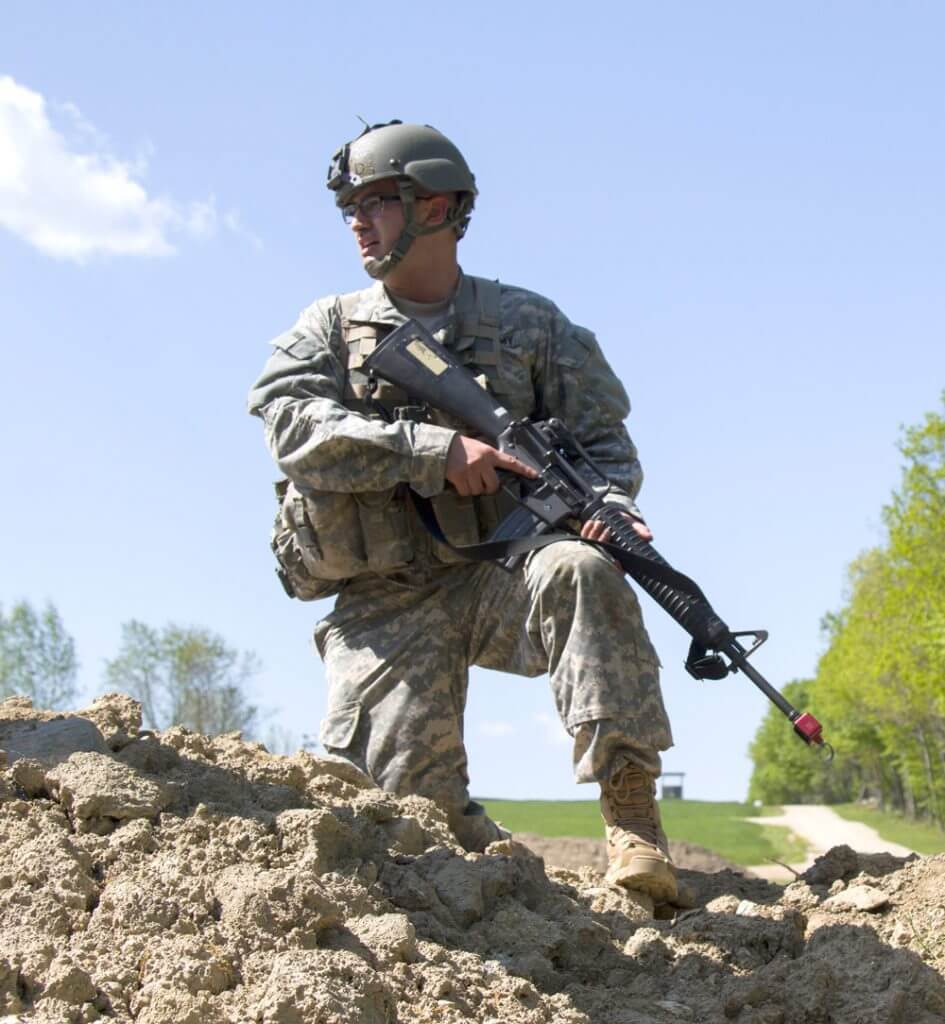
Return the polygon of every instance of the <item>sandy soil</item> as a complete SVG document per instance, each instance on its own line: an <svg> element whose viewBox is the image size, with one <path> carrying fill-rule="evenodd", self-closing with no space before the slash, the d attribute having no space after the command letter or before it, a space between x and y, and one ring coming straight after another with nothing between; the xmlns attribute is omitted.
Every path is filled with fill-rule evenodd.
<svg viewBox="0 0 945 1024"><path fill-rule="evenodd" d="M466 854L456 845L437 806L420 798L394 799L345 763L303 753L279 758L233 734L210 739L176 727L158 735L140 731L140 708L126 697L111 694L75 715L53 715L15 699L0 705L0 981L0 1021L69 1024L102 1020L143 1024L668 1024L679 1022L763 1024L942 1024L945 1017L945 856L907 860L835 847L786 889L730 871L682 871L691 907L659 906L606 883L598 870L555 868L516 841L496 842L483 854Z"/></svg>

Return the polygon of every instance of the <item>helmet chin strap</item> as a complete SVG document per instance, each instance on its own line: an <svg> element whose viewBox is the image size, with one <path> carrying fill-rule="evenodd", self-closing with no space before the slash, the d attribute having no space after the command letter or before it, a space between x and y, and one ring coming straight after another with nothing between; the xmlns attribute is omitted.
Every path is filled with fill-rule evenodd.
<svg viewBox="0 0 945 1024"><path fill-rule="evenodd" d="M371 278L375 280L382 280L393 266L387 257L381 260L370 258L364 261L364 266L366 271Z"/></svg>
<svg viewBox="0 0 945 1024"><path fill-rule="evenodd" d="M398 188L405 221L405 226L392 249L387 255L380 259L369 258L364 262L365 270L373 280L382 280L403 259L416 238L421 235L432 234L447 228L454 228L458 222L456 215L432 227L426 227L415 220L415 212L416 194L411 180L403 179L398 182Z"/></svg>
<svg viewBox="0 0 945 1024"><path fill-rule="evenodd" d="M392 250L381 259L368 258L364 264L366 271L373 280L382 280L404 257L415 239L421 232L409 230L414 225L408 225L401 234Z"/></svg>
<svg viewBox="0 0 945 1024"><path fill-rule="evenodd" d="M379 260L369 258L365 263L365 268L370 277L375 280L381 280L403 259L416 237L423 232L422 226L416 223L414 215L416 196L412 182L402 179L398 184L398 190L405 221L405 226L390 252Z"/></svg>

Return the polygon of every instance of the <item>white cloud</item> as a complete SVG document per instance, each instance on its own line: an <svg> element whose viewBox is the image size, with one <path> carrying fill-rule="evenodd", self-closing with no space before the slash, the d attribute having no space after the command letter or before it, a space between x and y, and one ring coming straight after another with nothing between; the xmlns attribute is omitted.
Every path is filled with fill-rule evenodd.
<svg viewBox="0 0 945 1024"><path fill-rule="evenodd" d="M159 256L174 253L173 237L207 238L221 226L248 235L235 212L218 215L214 199L183 204L167 198L150 196L141 181L147 170L149 149L142 149L133 161L121 161L110 153L108 139L71 104L61 104L55 109L69 120L74 138L70 140L52 124L44 97L6 76L0 76L0 225L48 255L80 263L100 254Z"/></svg>
<svg viewBox="0 0 945 1024"><path fill-rule="evenodd" d="M250 241L256 249L263 249L263 244L260 238L244 226L237 210L230 210L223 214L221 219L224 226L233 233L241 235Z"/></svg>
<svg viewBox="0 0 945 1024"><path fill-rule="evenodd" d="M479 725L479 729L480 733L486 736L494 738L501 737L513 734L515 730L514 726L510 723L506 721L482 721Z"/></svg>

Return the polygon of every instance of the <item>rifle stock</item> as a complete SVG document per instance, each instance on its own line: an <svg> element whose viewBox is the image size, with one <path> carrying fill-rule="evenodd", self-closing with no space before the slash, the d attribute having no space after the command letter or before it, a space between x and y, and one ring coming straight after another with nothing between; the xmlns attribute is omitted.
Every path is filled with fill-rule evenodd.
<svg viewBox="0 0 945 1024"><path fill-rule="evenodd" d="M490 393L478 384L450 352L416 321L409 320L389 334L365 359L363 367L366 371L395 383L410 395L464 422L495 444L500 434L512 423L512 417Z"/></svg>

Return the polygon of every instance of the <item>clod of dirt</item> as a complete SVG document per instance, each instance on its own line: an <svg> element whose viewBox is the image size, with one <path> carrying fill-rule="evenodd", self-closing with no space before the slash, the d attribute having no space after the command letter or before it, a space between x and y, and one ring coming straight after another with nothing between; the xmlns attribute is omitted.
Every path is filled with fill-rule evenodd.
<svg viewBox="0 0 945 1024"><path fill-rule="evenodd" d="M876 911L887 905L889 898L887 894L871 886L870 885L852 885L841 891L828 897L823 904L824 909L838 910L849 910Z"/></svg>
<svg viewBox="0 0 945 1024"><path fill-rule="evenodd" d="M888 853L861 854L856 852L846 845L833 848L823 855L817 858L814 863L801 877L812 886L829 886L839 882L844 883L860 874L880 877L895 871L915 858L914 854L907 858L900 858Z"/></svg>
<svg viewBox="0 0 945 1024"><path fill-rule="evenodd" d="M102 1020L151 1024L670 1024L682 1021L757 1024L941 1024L945 1017L945 857L879 861L840 847L785 890L729 870L680 872L696 904L690 909L654 908L648 900L607 884L595 867L555 868L513 839L494 844L483 854L465 854L455 842L438 807L420 798L395 799L343 761L302 754L280 758L234 734L209 739L178 727L157 735L141 731L138 706L126 696L109 695L75 716L36 711L21 700L0 704L0 745L9 755L0 785L0 1020L72 1024ZM66 734L80 738L77 750L62 749Z"/></svg>

